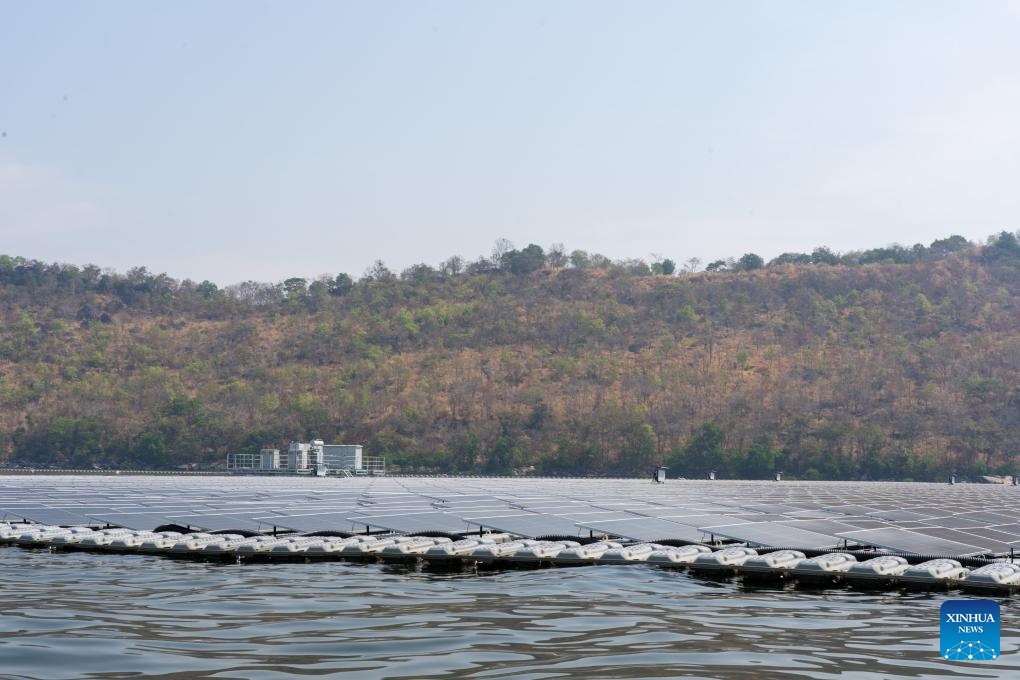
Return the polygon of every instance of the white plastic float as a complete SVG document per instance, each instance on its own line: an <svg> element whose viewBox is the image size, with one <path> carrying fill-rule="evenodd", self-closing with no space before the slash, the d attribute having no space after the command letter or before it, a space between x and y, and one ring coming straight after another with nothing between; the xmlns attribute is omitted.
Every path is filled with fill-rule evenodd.
<svg viewBox="0 0 1020 680"><path fill-rule="evenodd" d="M464 539L436 544L426 550L422 556L425 560L433 562L459 561L467 557L476 549L482 546L506 542L507 534L494 534L491 535Z"/></svg>
<svg viewBox="0 0 1020 680"><path fill-rule="evenodd" d="M417 537L394 535L387 535L383 536L369 536L363 537L371 540L360 540L356 542L344 542L343 546L337 554L344 557L354 558L361 557L374 557L386 547L396 544L416 540Z"/></svg>
<svg viewBox="0 0 1020 680"><path fill-rule="evenodd" d="M42 526L35 528L31 528L21 534L17 539L18 545L34 547L38 547L47 546L54 537L66 535L72 533L70 529L50 526Z"/></svg>
<svg viewBox="0 0 1020 680"><path fill-rule="evenodd" d="M26 523L6 523L0 523L0 542L12 542L17 540L22 534L31 529L34 525Z"/></svg>
<svg viewBox="0 0 1020 680"><path fill-rule="evenodd" d="M274 557L303 554L312 547L319 546L325 542L324 537L309 536L293 537L290 541L284 543L273 545L269 552Z"/></svg>
<svg viewBox="0 0 1020 680"><path fill-rule="evenodd" d="M878 584L892 582L911 566L905 557L894 555L881 555L864 561L852 564L845 573L845 577L850 583L867 584Z"/></svg>
<svg viewBox="0 0 1020 680"><path fill-rule="evenodd" d="M909 587L951 587L969 574L970 570L955 560L947 558L938 558L908 567L897 579L899 584Z"/></svg>
<svg viewBox="0 0 1020 680"><path fill-rule="evenodd" d="M321 557L341 555L347 546L358 546L363 543L375 541L375 537L359 535L347 538L333 537L323 537L322 543L310 545L305 552L305 556L316 556Z"/></svg>
<svg viewBox="0 0 1020 680"><path fill-rule="evenodd" d="M404 559L412 557L416 557L423 554L436 545L453 543L451 539L447 537L413 537L413 540L397 542L391 545L385 547L377 554L383 559Z"/></svg>
<svg viewBox="0 0 1020 680"><path fill-rule="evenodd" d="M645 562L660 565L689 565L693 571L740 571L746 575L778 575L789 574L803 580L830 580L842 578L850 582L929 587L960 587L966 591L1010 593L1020 590L1020 565L1004 562L992 563L972 571L951 558L938 558L912 566L900 555L881 555L860 563L848 553L828 553L808 560L796 550L780 550L760 555L751 548L735 546L713 552L703 545L670 547L649 543L624 544L607 540L580 546L576 541L511 540L503 533L457 540L393 535L361 535L348 538L305 536L257 536L248 538L233 534L157 532L114 528L97 530L86 527L64 527L0 521L0 542L31 546L74 547L86 550L136 551L170 555L259 554L275 557L298 555L329 557L367 557L402 558L421 556L426 560L464 560L482 563L501 561L561 564L611 564Z"/></svg>
<svg viewBox="0 0 1020 680"><path fill-rule="evenodd" d="M259 540L251 540L239 542L232 552L238 555L252 555L269 553L278 547L282 547L306 539L306 537L286 536L263 536L259 537L252 537Z"/></svg>
<svg viewBox="0 0 1020 680"><path fill-rule="evenodd" d="M758 555L756 550L742 546L737 546L699 555L691 562L689 568L694 571L709 572L718 572L735 571L748 560Z"/></svg>
<svg viewBox="0 0 1020 680"><path fill-rule="evenodd" d="M624 546L605 551L602 556L597 559L595 563L602 564L618 564L638 562L644 562L653 554L658 551L666 550L667 546L654 543L638 543L628 546Z"/></svg>
<svg viewBox="0 0 1020 680"><path fill-rule="evenodd" d="M178 532L165 532L135 531L128 534L114 538L109 545L109 550L122 551L140 550L145 543L160 539L172 540L179 541L181 534Z"/></svg>
<svg viewBox="0 0 1020 680"><path fill-rule="evenodd" d="M170 550L186 536L177 532L163 532L155 534L151 537L144 540L137 548L139 552L155 554L164 554Z"/></svg>
<svg viewBox="0 0 1020 680"><path fill-rule="evenodd" d="M576 541L540 541L516 551L506 559L516 563L527 563L534 564L549 561L555 561L558 555L566 549L579 547L580 543Z"/></svg>
<svg viewBox="0 0 1020 680"><path fill-rule="evenodd" d="M790 574L801 581L828 581L839 578L857 562L856 558L852 555L844 553L828 553L808 559L803 560L790 570Z"/></svg>
<svg viewBox="0 0 1020 680"><path fill-rule="evenodd" d="M854 581L887 581L900 575L910 567L910 563L904 558L897 555L880 555L869 560L852 565L847 571L847 580Z"/></svg>
<svg viewBox="0 0 1020 680"><path fill-rule="evenodd" d="M1010 592L1020 587L1020 565L1004 562L985 565L974 570L958 583L963 591L1001 591Z"/></svg>
<svg viewBox="0 0 1020 680"><path fill-rule="evenodd" d="M791 570L806 559L806 555L801 551L783 549L760 555L750 557L740 567L741 574L753 578L782 578L788 575Z"/></svg>
<svg viewBox="0 0 1020 680"><path fill-rule="evenodd" d="M203 555L216 556L228 556L236 554L242 546L258 546L267 542L276 540L276 537L259 535L260 536L246 537L238 536L226 541L209 543L203 547L201 551Z"/></svg>
<svg viewBox="0 0 1020 680"><path fill-rule="evenodd" d="M681 566L688 565L695 560L698 556L713 552L709 547L701 545L687 545L678 547L670 547L653 551L645 561L649 563L664 566Z"/></svg>
<svg viewBox="0 0 1020 680"><path fill-rule="evenodd" d="M484 545L480 546L471 552L468 557L474 561L484 564L506 559L519 551L539 542L533 539L521 539L523 540L512 541L496 544Z"/></svg>
<svg viewBox="0 0 1020 680"><path fill-rule="evenodd" d="M67 547L79 544L94 533L93 529L86 527L71 527L67 533L63 534L57 535L50 539L50 545L57 547Z"/></svg>
<svg viewBox="0 0 1020 680"><path fill-rule="evenodd" d="M78 542L79 546L85 549L105 548L111 545L114 540L125 537L134 533L133 530L120 528L114 529L106 529L95 531Z"/></svg>
<svg viewBox="0 0 1020 680"><path fill-rule="evenodd" d="M212 543L221 543L241 537L235 534L220 534L194 533L183 535L169 550L169 554L177 554L198 553L203 551L205 547Z"/></svg>
<svg viewBox="0 0 1020 680"><path fill-rule="evenodd" d="M612 541L600 541L584 545L580 545L563 549L556 557L556 564L564 565L585 564L593 564L608 551L622 548L623 544Z"/></svg>

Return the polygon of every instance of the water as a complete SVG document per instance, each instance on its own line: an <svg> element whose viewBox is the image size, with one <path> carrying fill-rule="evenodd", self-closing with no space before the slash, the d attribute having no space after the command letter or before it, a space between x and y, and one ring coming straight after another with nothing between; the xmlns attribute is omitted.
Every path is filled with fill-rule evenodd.
<svg viewBox="0 0 1020 680"><path fill-rule="evenodd" d="M302 678L342 674L346 678L660 678L664 677L753 679L822 678L858 679L956 677L987 678L1015 677L1020 609L1011 598L1001 598L1003 654L997 662L949 663L938 657L938 608L949 595L857 592L843 589L813 591L743 586L739 580L713 581L643 565L442 574L381 565L342 562L224 565L153 557L36 551L4 546L0 552L4 596L0 601L0 678Z"/></svg>

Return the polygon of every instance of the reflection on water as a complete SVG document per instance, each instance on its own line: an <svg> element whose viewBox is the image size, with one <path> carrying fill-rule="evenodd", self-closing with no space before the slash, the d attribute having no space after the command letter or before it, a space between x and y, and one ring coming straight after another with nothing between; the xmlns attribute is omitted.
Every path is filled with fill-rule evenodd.
<svg viewBox="0 0 1020 680"><path fill-rule="evenodd" d="M0 547L0 571L5 595L0 602L0 678L267 678L324 676L341 673L350 678L659 678L924 678L937 677L1000 678L1015 672L1020 612L1012 599L1002 598L1003 656L991 663L942 662L938 655L938 608L947 595L794 590L775 587L745 587L738 581L705 581L681 572L636 565L471 573L434 573L379 565L341 562L223 565L151 557L34 551Z"/></svg>

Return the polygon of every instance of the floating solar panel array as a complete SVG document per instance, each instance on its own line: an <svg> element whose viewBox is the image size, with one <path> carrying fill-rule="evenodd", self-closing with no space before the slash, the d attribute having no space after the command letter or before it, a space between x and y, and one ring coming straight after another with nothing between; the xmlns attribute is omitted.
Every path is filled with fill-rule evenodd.
<svg viewBox="0 0 1020 680"><path fill-rule="evenodd" d="M809 550L863 547L901 555L998 556L1010 554L1020 543L1020 489L1003 485L787 482L671 481L657 485L645 480L464 478L351 478L156 476L78 476L0 475L0 521L60 526L117 527L149 531L168 525L196 531L392 533L442 533L468 536L500 531L526 540L545 537L715 544L732 541L749 547Z"/></svg>
<svg viewBox="0 0 1020 680"><path fill-rule="evenodd" d="M891 554L869 555L827 551L809 558L804 552L788 549L766 549L761 552L745 545L712 548L702 545L671 546L647 542L627 543L600 541L584 544L571 540L516 539L504 533L454 540L446 536L370 535L326 537L291 534L281 536L140 531L122 528L99 529L0 522L0 544L14 544L22 547L95 552L140 553L201 560L276 561L338 559L420 563L430 568L508 568L516 565L535 566L625 564L645 563L664 568L687 569L693 574L708 573L713 577L742 575L747 583L760 580L789 581L799 586L826 587L843 584L873 588L940 588L992 594L1012 594L1020 590L1020 566L1006 561L969 560L967 567L952 558L907 558Z"/></svg>

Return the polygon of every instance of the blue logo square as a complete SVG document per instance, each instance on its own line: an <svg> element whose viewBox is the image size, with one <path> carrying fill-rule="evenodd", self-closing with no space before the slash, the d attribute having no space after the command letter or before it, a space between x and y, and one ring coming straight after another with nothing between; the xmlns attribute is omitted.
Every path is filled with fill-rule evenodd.
<svg viewBox="0 0 1020 680"><path fill-rule="evenodd" d="M985 600L947 600L940 606L940 652L943 659L957 661L970 661L993 660L998 658L1000 650L1000 607L997 601Z"/></svg>

